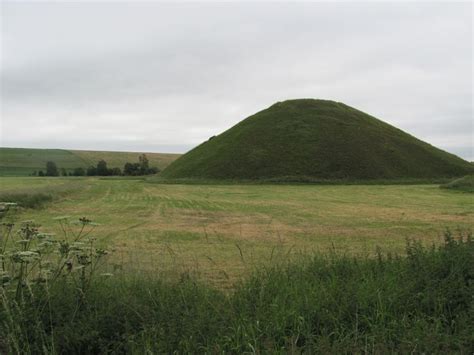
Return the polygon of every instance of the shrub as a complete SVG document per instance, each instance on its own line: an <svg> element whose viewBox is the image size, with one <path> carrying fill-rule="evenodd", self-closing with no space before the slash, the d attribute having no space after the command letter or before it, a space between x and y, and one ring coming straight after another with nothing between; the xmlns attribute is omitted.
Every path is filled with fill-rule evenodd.
<svg viewBox="0 0 474 355"><path fill-rule="evenodd" d="M109 168L109 172L108 175L117 176L123 175L122 174L121 169L117 167L115 167L110 169Z"/></svg>
<svg viewBox="0 0 474 355"><path fill-rule="evenodd" d="M72 175L75 176L84 176L86 175L86 171L81 167L79 167L74 169Z"/></svg>
<svg viewBox="0 0 474 355"><path fill-rule="evenodd" d="M42 192L28 192L20 193L10 192L0 193L0 201L7 201L15 203L21 207L28 208L38 208L42 207L46 203L53 201L53 196L51 194Z"/></svg>
<svg viewBox="0 0 474 355"><path fill-rule="evenodd" d="M123 171L125 176L126 175L131 176L135 176L140 175L140 164L138 163L132 163L126 162L128 163L125 163Z"/></svg>
<svg viewBox="0 0 474 355"><path fill-rule="evenodd" d="M160 169L157 167L152 167L148 169L148 174L156 174L160 172Z"/></svg>
<svg viewBox="0 0 474 355"><path fill-rule="evenodd" d="M139 162L137 163L133 163L127 162L124 166L123 173L124 175L133 176L145 175L154 174L158 173L160 170L156 167L149 167L149 163L148 159L145 154L141 154L139 157Z"/></svg>
<svg viewBox="0 0 474 355"><path fill-rule="evenodd" d="M97 168L93 166L91 166L87 168L87 176L97 176Z"/></svg>

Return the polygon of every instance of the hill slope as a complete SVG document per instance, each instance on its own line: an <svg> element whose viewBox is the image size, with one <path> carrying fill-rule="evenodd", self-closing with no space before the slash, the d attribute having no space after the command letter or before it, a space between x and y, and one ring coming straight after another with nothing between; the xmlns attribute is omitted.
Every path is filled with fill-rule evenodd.
<svg viewBox="0 0 474 355"><path fill-rule="evenodd" d="M34 171L45 170L46 161L54 161L59 168L64 168L68 171L78 167L86 168L92 165L96 165L99 160L103 159L107 162L109 167L118 167L122 168L126 162L138 162L138 156L143 153L132 152L83 151L77 150L49 149L9 148L0 148L0 176L28 176ZM162 170L180 155L178 154L155 153L146 153L150 162L150 166L156 166Z"/></svg>
<svg viewBox="0 0 474 355"><path fill-rule="evenodd" d="M160 175L166 178L242 179L371 179L414 178L425 178L459 176L473 171L473 167L467 162L456 156L436 148L384 122L344 104L332 101L307 99L301 99L276 103L270 107L249 117L223 133L198 146L169 165Z"/></svg>

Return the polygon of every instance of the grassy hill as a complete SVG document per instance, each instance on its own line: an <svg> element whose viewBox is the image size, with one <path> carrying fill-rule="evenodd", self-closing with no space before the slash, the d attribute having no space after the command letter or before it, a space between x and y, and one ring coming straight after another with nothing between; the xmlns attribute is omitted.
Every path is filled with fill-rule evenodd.
<svg viewBox="0 0 474 355"><path fill-rule="evenodd" d="M344 104L332 101L307 99L301 99L275 103L270 107L249 117L223 133L201 144L169 165L160 175L169 179L244 179L293 180L330 179L390 179L450 177L466 175L474 170L472 165L456 156L436 148L372 116Z"/></svg>
<svg viewBox="0 0 474 355"><path fill-rule="evenodd" d="M64 168L69 171L77 167L81 167L86 168L91 165L96 165L99 160L103 159L107 162L109 167L118 167L122 168L126 162L134 162L138 161L138 156L143 153L133 152L84 151L76 150L50 149L10 148L0 148L0 176L25 176L29 175L34 171L45 170L46 161L54 161L59 168ZM150 162L150 166L156 166L162 170L180 155L178 154L155 153L146 153Z"/></svg>

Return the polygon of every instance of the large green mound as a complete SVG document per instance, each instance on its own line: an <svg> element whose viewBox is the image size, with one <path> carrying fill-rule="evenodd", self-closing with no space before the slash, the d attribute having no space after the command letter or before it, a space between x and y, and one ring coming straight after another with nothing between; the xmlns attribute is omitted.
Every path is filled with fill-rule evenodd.
<svg viewBox="0 0 474 355"><path fill-rule="evenodd" d="M166 178L209 179L264 179L282 180L343 179L387 179L452 177L465 175L473 171L472 165L456 156L436 148L392 126L365 113L341 103L324 100L301 99L279 102L264 110L249 117L223 133L201 144L169 165L160 175Z"/></svg>

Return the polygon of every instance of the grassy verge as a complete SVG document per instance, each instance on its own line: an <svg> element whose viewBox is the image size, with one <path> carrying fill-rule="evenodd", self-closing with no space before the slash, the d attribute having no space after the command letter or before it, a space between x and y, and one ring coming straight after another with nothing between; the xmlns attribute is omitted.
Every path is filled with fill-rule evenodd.
<svg viewBox="0 0 474 355"><path fill-rule="evenodd" d="M474 175L470 175L463 177L449 182L440 186L441 188L458 191L474 193Z"/></svg>
<svg viewBox="0 0 474 355"><path fill-rule="evenodd" d="M22 207L27 208L40 208L45 204L53 200L53 196L49 193L44 193L39 192L35 193L4 193L0 194L0 201L6 201L15 203Z"/></svg>
<svg viewBox="0 0 474 355"><path fill-rule="evenodd" d="M297 184L308 185L412 185L435 184L444 184L449 182L451 178L443 178L419 179L415 178L395 179L368 179L364 180L352 179L317 179L309 177L288 176L276 178L263 178L250 180L242 179L210 179L188 178L166 178L157 176L146 178L146 182L160 184L176 184L199 185L299 185Z"/></svg>
<svg viewBox="0 0 474 355"><path fill-rule="evenodd" d="M474 241L469 237L455 239L447 232L444 245L427 249L416 243L407 243L407 257L383 256L373 259L357 259L341 255L317 256L260 270L229 293L204 285L183 273L180 282L166 282L153 278L115 276L107 279L95 279L86 295L81 295L79 303L76 287L66 282L58 282L46 292L34 291L20 303L11 302L7 291L2 290L3 302L0 312L0 352L11 353L183 353L282 353L297 352L320 353L368 353L410 352L443 353L450 352L469 353L474 346Z"/></svg>
<svg viewBox="0 0 474 355"><path fill-rule="evenodd" d="M64 197L71 193L79 191L85 187L80 178L70 178L71 180L67 182L67 178L35 178L38 180L31 180L33 183L29 186L17 186L13 185L13 188L6 188L4 191L0 190L0 202L10 202L15 203L24 208L32 208L32 209L44 207L46 204Z"/></svg>

